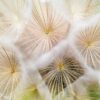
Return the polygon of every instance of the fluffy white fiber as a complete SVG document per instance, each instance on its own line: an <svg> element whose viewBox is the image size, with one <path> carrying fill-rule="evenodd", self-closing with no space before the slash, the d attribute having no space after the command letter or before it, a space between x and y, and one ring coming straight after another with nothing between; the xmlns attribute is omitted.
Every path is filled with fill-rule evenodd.
<svg viewBox="0 0 100 100"><path fill-rule="evenodd" d="M39 70L52 64L56 59L61 57L62 56L69 55L66 57L71 57L77 60L80 65L80 69L81 67L84 71L84 74L81 76L74 82L67 87L66 86L66 90L72 90L71 92L74 97L73 89L74 90L81 94L86 94L86 89L85 87L90 83L95 82L100 84L100 70L96 70L89 64L88 63L82 55L80 51L77 47L78 46L76 42L77 36L81 30L81 32L83 32L85 28L91 27L93 25L97 25L97 23L100 27L100 11L97 9L100 9L100 0L76 0L78 1L72 0L12 0L14 1L8 0L1 0L0 3L0 43L4 46L9 47L8 46L15 51L15 54L18 58L19 63L21 63L22 77L20 84L18 86L14 92L12 97L11 96L11 95L6 96L1 93L0 93L2 100L6 100L5 97L8 100L13 100L12 98L16 98L16 94L20 91L24 91L30 85L34 85L35 87L38 91L40 95L44 97L44 100L53 100L52 98L52 94L49 89L45 81L39 71ZM48 24L52 25L51 23L55 24L54 25L58 24L58 27L57 31L55 30L49 32L51 35L58 32L60 34L59 35L51 36L50 39L49 39L45 41L45 37L42 41L36 40L37 38L41 39L42 35L40 32L43 32L45 35L44 31L41 27L40 27L35 30L35 28L44 24L43 29L48 29L47 28ZM55 23L58 19L56 18L60 17L55 14L56 11L58 13L57 14L61 15L65 22L68 22L65 24L69 25L68 30L64 31L65 27L60 29L59 28L64 26L63 25L62 23L60 27L59 27L60 21L64 21L63 20L59 20L59 22ZM33 50L34 52L35 53L30 53L31 57L27 56L26 50ZM48 12L53 10L47 10L51 8L55 9L55 12L49 12L53 15L51 17ZM31 22L34 18L38 19L33 21L35 23L32 23L33 27L31 26ZM66 35L63 36L64 38L60 37L62 33L63 31ZM47 7L44 11L41 5L43 4L46 8ZM55 99L59 97L60 93L55 96ZM97 69L99 69L100 65L96 65ZM27 39L23 39L27 34ZM30 31L27 31L27 28L30 28ZM22 49L26 49L25 53ZM48 46L49 46L52 45L51 48L47 47ZM19 40L23 40L24 41L19 42ZM51 39L53 42L51 45ZM59 40L59 42L55 42L56 40L58 41ZM22 47L20 48L21 43ZM61 41L60 39L56 38L61 38ZM100 60L100 56L98 59ZM30 36L33 35L33 37ZM53 40L54 37L55 40ZM100 40L97 41L100 42ZM49 8L48 6L49 3ZM25 33L26 35L23 34ZM44 41L46 42L41 42ZM41 44L40 46L38 45ZM43 52L42 50L43 47ZM100 55L100 50L99 53ZM96 59L98 58L93 58ZM65 90L64 91L66 94Z"/></svg>

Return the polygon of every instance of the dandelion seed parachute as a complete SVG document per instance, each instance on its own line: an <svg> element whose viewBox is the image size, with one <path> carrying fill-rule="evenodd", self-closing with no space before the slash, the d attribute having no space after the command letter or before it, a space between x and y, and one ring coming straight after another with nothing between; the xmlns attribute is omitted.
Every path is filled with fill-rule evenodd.
<svg viewBox="0 0 100 100"><path fill-rule="evenodd" d="M70 85L74 82L80 77L84 74L84 70L81 66L79 62L74 58L70 57L62 57L64 58L57 59L50 65L44 68L41 68L39 71L44 80L52 94L55 95L56 95L62 91L69 85Z"/></svg>
<svg viewBox="0 0 100 100"><path fill-rule="evenodd" d="M19 39L17 43L16 43L20 49L21 50L25 53L28 57L33 55L35 58L35 56L37 57L49 51L50 50L56 45L63 39L66 37L67 37L70 26L68 21L67 21L51 7L49 3L42 3L38 0L37 1L36 3L34 0L33 5L32 18L28 25L27 26L25 31Z"/></svg>
<svg viewBox="0 0 100 100"><path fill-rule="evenodd" d="M99 65L100 67L100 25L98 22L96 25L92 25L84 28L80 31L79 30L78 34L76 34L75 40L75 44L78 50L84 58L84 59L87 63L88 65L95 69L100 69Z"/></svg>
<svg viewBox="0 0 100 100"><path fill-rule="evenodd" d="M2 96L3 100L5 99L3 98L9 98L6 100L12 100L12 99L15 94L14 94L16 89L21 82L22 78L22 76L23 72L21 67L22 67L19 60L16 55L12 48L7 47L6 45L0 44L0 96L1 98Z"/></svg>
<svg viewBox="0 0 100 100"><path fill-rule="evenodd" d="M26 0L9 0L9 2L5 0L1 0L0 3L0 36L3 35L10 36L8 35L14 36L15 39L19 34L20 33L21 33L24 27L24 26L26 23L29 17L29 15L28 17L30 11L28 10L30 9L29 6L29 2Z"/></svg>

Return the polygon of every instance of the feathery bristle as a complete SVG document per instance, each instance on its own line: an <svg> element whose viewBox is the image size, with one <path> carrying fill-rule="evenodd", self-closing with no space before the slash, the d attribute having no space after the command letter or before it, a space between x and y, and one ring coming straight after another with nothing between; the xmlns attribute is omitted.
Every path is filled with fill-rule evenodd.
<svg viewBox="0 0 100 100"><path fill-rule="evenodd" d="M99 48L100 44L100 27L99 22L98 24L90 26L86 28L81 30L79 33L80 34L77 34L75 38L76 38L75 41L76 47L77 47L79 51L82 55L87 63L92 67L95 69L100 69L99 64L100 66L100 60L99 62L100 58L100 46Z"/></svg>
<svg viewBox="0 0 100 100"><path fill-rule="evenodd" d="M38 55L38 56L44 53L49 51L50 50L56 45L63 39L68 36L67 35L67 34L69 30L69 22L65 20L64 19L64 18L55 11L48 3L42 4L38 1L37 3L33 2L33 14L31 22L28 24L25 31L22 35L17 43L17 44L21 50L25 52L25 54L29 56L35 54L33 55Z"/></svg>
<svg viewBox="0 0 100 100"><path fill-rule="evenodd" d="M19 63L14 51L10 49L3 46L0 46L0 97L8 97L9 99L10 100L11 100L14 95L14 92L17 87L17 86L19 83L21 78L22 72L20 67L21 67L20 63Z"/></svg>
<svg viewBox="0 0 100 100"><path fill-rule="evenodd" d="M39 70L39 71L41 75L45 81L51 92L51 93L55 95L64 90L64 88L65 88L69 85L76 81L78 78L84 74L84 70L81 66L79 62L74 58L70 58L64 57L66 58L59 59L57 60L53 63L47 67L44 68Z"/></svg>
<svg viewBox="0 0 100 100"><path fill-rule="evenodd" d="M27 8L28 9L28 4L27 0L12 0L14 1L10 0L9 1L9 2L5 0L1 0L0 3L0 35L2 35L7 34L8 36L14 34L15 34L14 37L15 39L16 34L17 36L19 32L20 33L24 26L25 22L25 17L26 17L24 13L25 13L26 9L27 6ZM27 12L29 11L27 10Z"/></svg>

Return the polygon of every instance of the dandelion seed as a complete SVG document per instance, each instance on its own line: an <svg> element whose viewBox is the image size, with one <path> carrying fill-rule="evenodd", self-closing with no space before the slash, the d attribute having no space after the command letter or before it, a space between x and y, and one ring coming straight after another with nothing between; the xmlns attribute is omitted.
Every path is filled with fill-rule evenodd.
<svg viewBox="0 0 100 100"><path fill-rule="evenodd" d="M27 6L27 9L30 9L28 8L28 4L27 0L12 0L14 1L10 0L9 1L9 2L5 0L1 0L0 3L0 35L4 35L5 34L9 36L10 35L14 34L14 39L16 35L17 37L18 33L20 33L23 29L24 25L27 19L26 16L27 18L28 14L28 10L27 10L26 9ZM27 16L23 13L26 13L24 12L27 11L27 15Z"/></svg>
<svg viewBox="0 0 100 100"><path fill-rule="evenodd" d="M5 97L9 99L7 100L12 100L13 95L14 97L14 92L20 82L22 77L22 73L21 66L19 62L19 60L16 56L15 52L11 49L7 48L6 47L1 45L0 48L0 97L5 98Z"/></svg>
<svg viewBox="0 0 100 100"><path fill-rule="evenodd" d="M66 37L69 30L69 22L65 20L64 19L63 17L54 10L50 4L46 3L42 4L41 2L37 0L37 3L33 2L33 9L32 13L33 13L31 22L28 24L25 31L22 35L17 43L17 44L22 51L28 56L36 55L37 57L43 54L44 53L48 52L50 50L56 45L63 39Z"/></svg>
<svg viewBox="0 0 100 100"><path fill-rule="evenodd" d="M89 65L95 69L100 69L99 64L100 66L100 60L99 62L100 58L100 25L98 24L94 25L93 25L81 30L80 32L79 30L79 34L77 34L75 38L76 38L75 41L76 46L80 53L81 53L85 60L88 64Z"/></svg>
<svg viewBox="0 0 100 100"><path fill-rule="evenodd" d="M56 61L47 67L44 68L39 70L39 71L41 75L45 81L50 90L53 95L55 95L64 90L65 87L66 89L66 87L74 82L80 77L84 74L84 70L81 66L79 62L75 59L70 57L66 57L58 59Z"/></svg>

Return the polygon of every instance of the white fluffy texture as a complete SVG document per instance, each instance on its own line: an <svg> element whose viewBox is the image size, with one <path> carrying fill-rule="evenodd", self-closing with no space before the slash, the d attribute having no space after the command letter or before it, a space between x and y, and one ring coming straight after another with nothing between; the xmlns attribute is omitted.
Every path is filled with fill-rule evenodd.
<svg viewBox="0 0 100 100"><path fill-rule="evenodd" d="M1 73L0 78L0 97L4 100L5 100L6 97L8 99L6 100L11 100L13 98L18 87L23 83L25 74L25 69L24 65L25 66L22 61L22 57L20 53L17 49L13 44L9 45L10 44L0 40L0 47L1 45L0 52L0 57L1 55L0 60L1 58L0 62L0 66L1 64L0 69L1 72L0 75ZM12 69L15 72L11 73Z"/></svg>
<svg viewBox="0 0 100 100"><path fill-rule="evenodd" d="M85 75L80 78L79 80L81 81L90 82L92 77L92 81L98 81L100 84L100 71L96 71L94 70L86 64L78 51L75 46L73 42L74 37L78 30L80 30L80 28L84 28L81 26L87 26L91 24L91 23L95 23L100 19L100 15L98 14L94 16L89 20L82 21L84 20L79 20L77 21L76 17L73 22L73 20L72 20L70 32L68 37L62 41L55 47L49 52L40 57L35 61L31 59L30 61L22 60L24 59L20 56L21 54L18 55L20 58L22 62L24 67L23 66L24 71L23 74L24 76L23 83L26 83L21 85L21 86L24 87L22 85L26 85L28 81L27 80L27 73L31 72L30 71L34 73L35 70L36 74L36 76L35 78L33 73L32 78L32 79L34 83L37 87L40 92L41 95L43 95L47 94L45 98L45 100L47 100L47 97L50 96L50 100L52 100L49 92L45 84L44 83L41 87L41 84L36 84L38 83L42 80L43 81L38 71L38 67L39 68L47 66L52 63L55 59L61 55L65 55L64 54L69 51L67 50L72 51L72 53L80 62L83 68L85 68ZM9 27L4 25L4 27L3 28L1 27L3 29L3 33L9 34L10 33L14 35L4 35L1 39L0 37L0 41L4 42L8 42L7 46L8 45L12 45L14 44L11 40L15 38L17 33L20 34L17 36L19 36L23 29L25 24L26 24L30 17L29 16L30 10L32 9L31 6L31 0L26 0L26 2L30 1L29 5L26 5L24 9L25 10L20 10L23 8L19 8L21 15L21 19L19 20L17 20L18 22L16 26L16 17L13 17L17 14L13 15L12 11L11 11L7 8L5 8L5 3L4 5L2 1L0 1L0 21L1 23L2 17L2 13L4 14L3 18L7 20L10 18L10 21L7 21L11 23L11 26ZM61 5L65 4L60 0L55 0L56 2L55 4L59 6L59 3ZM82 3L82 0L77 0L77 1L76 3L72 3L75 4L78 2L78 5L82 6L81 5L79 1L81 1ZM69 8L68 6L74 7L73 5L69 5L69 4L65 7ZM62 10L66 9L61 6L60 5L60 9ZM64 16L67 18L71 15L68 13L66 13L70 15L66 16L68 15ZM12 4L13 6L12 2L9 2L9 3L13 8ZM78 14L77 17L80 18L80 14ZM75 84L78 84L77 80ZM0 23L0 27L1 26L3 25ZM8 1L4 1L7 3L8 3ZM80 9L79 7L79 10L81 10L84 8ZM20 25L18 23L22 23ZM76 4L75 7L77 8L78 6L76 7ZM19 0L19 4L20 2L20 0ZM71 1L69 0L71 2L73 1L71 0ZM78 11L78 12L82 12L80 11ZM4 21L3 24L5 24ZM2 31L1 28L0 31ZM14 50L17 51L17 49ZM13 0L16 1L18 0ZM78 10L76 9L76 11ZM71 11L70 13L72 13ZM21 27L19 26L21 25ZM26 63L27 61L27 65ZM5 12L7 13L4 13ZM15 31L16 30L18 31Z"/></svg>
<svg viewBox="0 0 100 100"><path fill-rule="evenodd" d="M70 50L74 52L71 53L75 55L73 56L77 56L76 57L80 62L81 63L83 68L85 68L85 74L82 79L84 81L88 83L88 82L91 83L93 81L95 81L99 82L100 81L100 77L99 79L100 75L99 72L98 72L94 70L85 63L82 57L76 48L73 42L73 40L76 33L77 35L77 31L81 28L80 27L82 28L82 26L86 25L87 26L92 23L96 23L98 20L99 22L100 16L98 15L92 18L88 21L84 22L79 22L79 24L74 23L73 26L73 28L74 26L73 31L70 32L69 38L68 38L64 40L60 43L53 49L48 53L47 53L38 59L37 61L33 62L31 69L35 68L34 67L38 69L39 68L44 67L42 66L46 66L53 62L53 60L60 56L60 55L64 55L66 52L66 50ZM89 24L86 24L87 23ZM81 26L80 25L81 23ZM92 80L91 79L92 77Z"/></svg>
<svg viewBox="0 0 100 100"><path fill-rule="evenodd" d="M32 57L36 58L51 50L54 47L68 35L67 33L69 32L70 28L70 23L66 20L64 19L62 15L56 12L51 5L47 3L45 4L41 4L37 2L34 1L33 4L32 15L32 19L30 19L30 20L26 27L26 30L24 31L19 39L16 44L25 55L28 59Z"/></svg>
<svg viewBox="0 0 100 100"><path fill-rule="evenodd" d="M76 34L77 34L77 31L85 25L86 26L90 24L92 23L90 22L94 23L98 21L99 21L100 17L100 16L94 16L96 17L92 17L90 20L83 23L84 22L74 23L73 24L73 28L72 26L73 30L71 30L69 37L62 41L54 48L48 53L47 53L42 56L35 62L33 66L35 67L35 66L39 67L40 66L44 66L46 64L47 66L47 63L51 63L54 59L57 59L55 58L61 55L65 55L63 54L66 53L66 50L74 49L75 50L71 50L76 52L72 52L73 54L76 53L78 54L76 54L77 56L76 55L77 59L81 60L83 59L78 57L80 56L81 57L79 52L77 51L75 46L73 42L74 42L73 39L74 39ZM81 62L85 63L82 61L81 61ZM36 62L36 66L35 64ZM86 24L87 23L89 24ZM70 49L69 48L70 46Z"/></svg>
<svg viewBox="0 0 100 100"><path fill-rule="evenodd" d="M19 36L22 31L23 31L25 24L27 24L27 22L31 14L31 0L9 0L9 2L5 0L1 0L0 3L0 38L1 36L3 37L7 36L9 40L11 40L15 41Z"/></svg>
<svg viewBox="0 0 100 100"><path fill-rule="evenodd" d="M96 19L95 22L92 22L88 24L81 26L84 28L80 28L80 29L75 36L74 42L76 46L76 47L84 58L84 59L88 64L89 66L93 67L93 68L98 70L100 68L99 65L100 65L99 62L99 54L100 50L99 49L100 41L99 37L100 39L100 33L99 35L100 31L99 19L96 23Z"/></svg>
<svg viewBox="0 0 100 100"><path fill-rule="evenodd" d="M94 13L99 13L100 11L100 0L50 0L51 3L51 1L54 3L52 3L55 7L56 8L58 9L65 14L66 14L66 16L70 17L68 18L72 20L73 18L73 20L80 19L86 19L87 17L91 18L89 16L96 14ZM55 6L58 5L60 6Z"/></svg>

